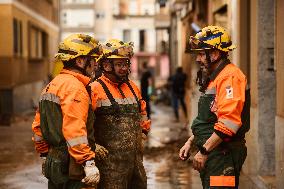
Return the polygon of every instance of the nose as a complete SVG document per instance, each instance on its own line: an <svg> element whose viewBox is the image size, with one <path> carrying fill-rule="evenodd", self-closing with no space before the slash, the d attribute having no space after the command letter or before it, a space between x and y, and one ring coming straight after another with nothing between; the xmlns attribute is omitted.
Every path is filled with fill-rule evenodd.
<svg viewBox="0 0 284 189"><path fill-rule="evenodd" d="M200 61L201 59L201 57L198 53L196 56L196 61Z"/></svg>
<svg viewBox="0 0 284 189"><path fill-rule="evenodd" d="M123 66L122 65L121 70L126 71L128 70L128 66Z"/></svg>

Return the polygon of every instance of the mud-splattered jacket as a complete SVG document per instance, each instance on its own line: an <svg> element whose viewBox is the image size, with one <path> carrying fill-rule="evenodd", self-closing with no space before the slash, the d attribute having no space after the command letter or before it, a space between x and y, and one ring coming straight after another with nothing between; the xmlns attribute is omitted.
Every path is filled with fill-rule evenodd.
<svg viewBox="0 0 284 189"><path fill-rule="evenodd" d="M46 87L41 94L39 105L39 109L36 113L34 121L32 125L32 130L34 134L32 138L35 144L35 147L38 153L46 153L53 147L67 146L69 153L75 160L78 164L81 164L88 160L93 159L95 155L94 150L89 146L94 146L94 140L90 136L94 133L89 129L92 129L93 121L91 121L93 111L91 110L90 99L85 86L89 83L90 79L78 73L63 69ZM89 135L87 136L87 129ZM85 125L91 125L89 127Z"/></svg>
<svg viewBox="0 0 284 189"><path fill-rule="evenodd" d="M141 94L138 88L133 81L129 80L128 83L124 83L120 85L111 81L106 77L104 75L99 78L103 83L104 83L118 105L118 106L122 107L121 111L123 111L123 107L128 106L136 106L139 108L140 124L143 133L147 134L148 133L150 129L150 125L151 121L147 118L146 106L146 102L142 99ZM110 100L103 87L100 82L96 81L92 83L91 82L92 100L92 107L94 111L98 113L98 112L109 111L108 108L112 105ZM116 109L110 108L111 109L115 110Z"/></svg>

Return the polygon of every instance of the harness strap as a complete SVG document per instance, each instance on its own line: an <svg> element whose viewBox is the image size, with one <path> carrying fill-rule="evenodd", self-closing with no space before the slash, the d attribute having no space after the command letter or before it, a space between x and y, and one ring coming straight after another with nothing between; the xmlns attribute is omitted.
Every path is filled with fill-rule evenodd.
<svg viewBox="0 0 284 189"><path fill-rule="evenodd" d="M106 85L101 79L97 79L98 82L100 83L104 90L108 98L113 106L118 109L119 108L118 104L115 100L113 96L109 90Z"/></svg>
<svg viewBox="0 0 284 189"><path fill-rule="evenodd" d="M140 99L139 101L138 97L135 92L133 88L129 82L128 80L126 83L134 96L137 102L138 108L139 108L139 112L143 111L141 109Z"/></svg>

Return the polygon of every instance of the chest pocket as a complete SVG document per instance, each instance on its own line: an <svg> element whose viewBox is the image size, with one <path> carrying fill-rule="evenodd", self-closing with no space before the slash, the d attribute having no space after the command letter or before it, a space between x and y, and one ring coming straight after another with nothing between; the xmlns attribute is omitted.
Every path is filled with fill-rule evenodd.
<svg viewBox="0 0 284 189"><path fill-rule="evenodd" d="M211 110L212 107L211 106L213 105L215 97L215 94L205 94L201 96L198 103L198 119L208 123L213 123L217 122L217 117Z"/></svg>

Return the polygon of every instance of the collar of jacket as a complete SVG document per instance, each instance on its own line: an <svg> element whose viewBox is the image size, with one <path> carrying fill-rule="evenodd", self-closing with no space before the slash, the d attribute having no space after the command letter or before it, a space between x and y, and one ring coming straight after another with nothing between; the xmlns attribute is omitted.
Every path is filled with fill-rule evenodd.
<svg viewBox="0 0 284 189"><path fill-rule="evenodd" d="M101 74L103 75L99 78L106 82L110 83L110 84L118 87L119 83L114 82L112 81L103 74Z"/></svg>
<svg viewBox="0 0 284 189"><path fill-rule="evenodd" d="M75 77L86 86L89 84L90 80L90 78L79 73L74 72L69 70L64 69L59 73L62 74L67 74L71 75Z"/></svg>

